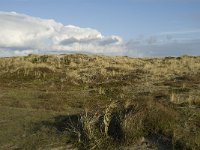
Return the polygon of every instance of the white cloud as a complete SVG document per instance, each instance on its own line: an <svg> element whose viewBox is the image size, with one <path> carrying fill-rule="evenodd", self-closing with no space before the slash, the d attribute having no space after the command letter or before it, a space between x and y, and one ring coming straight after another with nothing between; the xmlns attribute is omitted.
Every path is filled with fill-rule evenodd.
<svg viewBox="0 0 200 150"><path fill-rule="evenodd" d="M1 34L0 43L0 52L1 52L0 56L7 55L18 55L30 53L47 53L52 51L56 52L81 52L96 53L113 54L111 53L118 54L123 53L123 41L121 37L117 36L113 36L105 37L101 33L94 29L88 28L81 28L76 26L70 25L66 26L53 20L42 19L30 16L24 14L20 14L13 12L0 12L0 36Z"/></svg>
<svg viewBox="0 0 200 150"><path fill-rule="evenodd" d="M195 30L179 32L164 32L156 35L146 36L141 36L137 38L131 40L125 43L121 37L113 35L109 36L104 36L98 31L94 29L88 28L83 28L71 25L64 25L53 20L43 19L30 16L13 12L0 12L0 57L5 56L22 55L26 55L30 53L39 53L43 54L50 53L81 52L92 53L117 55L140 56L152 56L181 55L185 54L194 55L200 55L200 30Z"/></svg>

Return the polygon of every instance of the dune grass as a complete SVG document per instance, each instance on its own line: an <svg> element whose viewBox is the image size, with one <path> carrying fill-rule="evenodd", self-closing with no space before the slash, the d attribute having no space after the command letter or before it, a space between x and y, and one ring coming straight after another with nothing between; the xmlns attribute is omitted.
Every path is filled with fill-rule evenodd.
<svg viewBox="0 0 200 150"><path fill-rule="evenodd" d="M200 149L200 79L200 57L189 56L158 58L138 58L100 56L92 55L72 54L70 55L32 55L21 57L0 58L0 149L109 149L145 148L154 149L159 149L160 146L169 149Z"/></svg>

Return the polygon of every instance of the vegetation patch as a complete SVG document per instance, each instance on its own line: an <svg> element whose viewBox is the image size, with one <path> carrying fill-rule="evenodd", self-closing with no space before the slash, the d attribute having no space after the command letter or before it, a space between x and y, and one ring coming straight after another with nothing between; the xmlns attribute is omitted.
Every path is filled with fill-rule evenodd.
<svg viewBox="0 0 200 150"><path fill-rule="evenodd" d="M69 55L31 55L22 57L0 58L0 123L1 127L0 132L0 149L109 149L200 149L200 85L200 62L200 57L189 57L191 56L160 58L142 58L114 57L91 55L71 54Z"/></svg>

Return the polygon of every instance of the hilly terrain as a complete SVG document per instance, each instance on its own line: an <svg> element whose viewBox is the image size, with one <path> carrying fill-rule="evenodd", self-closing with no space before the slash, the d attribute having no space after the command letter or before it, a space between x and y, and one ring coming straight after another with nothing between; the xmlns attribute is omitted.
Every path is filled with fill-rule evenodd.
<svg viewBox="0 0 200 150"><path fill-rule="evenodd" d="M112 57L108 56L75 54L68 54L64 55L32 55L17 57L0 58L0 149L5 150L14 150L23 149L30 150L38 149L42 150L87 149L118 149L122 150L155 149L200 149L200 57L196 56L167 57L163 58L131 58L124 56L118 56Z"/></svg>

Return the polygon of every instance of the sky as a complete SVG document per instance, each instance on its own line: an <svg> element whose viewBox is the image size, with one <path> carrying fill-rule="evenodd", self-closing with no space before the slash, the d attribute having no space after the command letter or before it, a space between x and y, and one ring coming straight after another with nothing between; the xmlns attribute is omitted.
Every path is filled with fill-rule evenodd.
<svg viewBox="0 0 200 150"><path fill-rule="evenodd" d="M0 0L0 56L25 55L31 53L38 53L42 54L51 53L90 53L110 55L125 55L138 57L143 56L177 56L186 54L189 55L200 55L200 0Z"/></svg>

